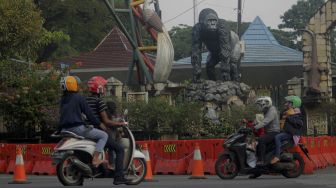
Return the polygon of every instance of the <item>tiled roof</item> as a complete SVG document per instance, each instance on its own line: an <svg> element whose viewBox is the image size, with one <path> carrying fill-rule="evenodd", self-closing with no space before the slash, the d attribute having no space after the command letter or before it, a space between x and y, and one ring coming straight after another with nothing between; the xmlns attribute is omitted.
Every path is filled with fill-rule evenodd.
<svg viewBox="0 0 336 188"><path fill-rule="evenodd" d="M246 49L244 56L241 63L266 63L287 62L303 62L303 56L302 52L280 45L276 40L273 35L265 25L258 15L251 24L243 35L241 40L244 40Z"/></svg>
<svg viewBox="0 0 336 188"><path fill-rule="evenodd" d="M121 31L115 26L108 34L98 45L92 52L85 53L78 55L80 56L73 57L63 62L67 64L72 64L77 62L81 62L79 69L100 68L126 67L127 67L132 60L132 48L127 39Z"/></svg>
<svg viewBox="0 0 336 188"><path fill-rule="evenodd" d="M298 63L303 63L303 56L302 52L280 45L269 30L265 25L261 19L257 16L245 32L242 37L245 43L245 53L243 58L241 62L242 66L247 65L253 63L261 63L266 65L272 63L272 65L276 65L276 63L291 63L289 62ZM174 63L179 64L190 64L191 60L189 57L178 60L178 61ZM209 52L204 52L206 53L202 53L202 63L206 63L206 58Z"/></svg>
<svg viewBox="0 0 336 188"><path fill-rule="evenodd" d="M245 44L252 45L279 45L279 44L276 40L273 35L265 25L258 15L254 20L249 26L248 28L244 33L242 37L242 38L245 42Z"/></svg>

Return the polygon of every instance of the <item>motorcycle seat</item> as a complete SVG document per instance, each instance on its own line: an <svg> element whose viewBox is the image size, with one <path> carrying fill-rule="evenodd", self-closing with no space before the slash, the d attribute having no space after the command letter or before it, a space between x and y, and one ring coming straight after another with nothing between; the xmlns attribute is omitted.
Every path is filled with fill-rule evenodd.
<svg viewBox="0 0 336 188"><path fill-rule="evenodd" d="M290 148L294 146L294 143L292 139L287 140L289 139L282 141L281 144L281 148L284 148L282 149L286 148Z"/></svg>
<svg viewBox="0 0 336 188"><path fill-rule="evenodd" d="M85 137L78 135L76 133L69 131L62 131L60 134L61 137L69 137L79 139L85 139Z"/></svg>

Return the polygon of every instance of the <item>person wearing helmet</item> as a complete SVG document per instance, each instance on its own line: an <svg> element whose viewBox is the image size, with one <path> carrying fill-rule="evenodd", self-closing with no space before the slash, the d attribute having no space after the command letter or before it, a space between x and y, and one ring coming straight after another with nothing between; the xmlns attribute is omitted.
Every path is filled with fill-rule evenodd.
<svg viewBox="0 0 336 188"><path fill-rule="evenodd" d="M285 98L285 111L283 114L284 124L283 128L280 133L275 136L275 143L276 147L275 154L274 158L271 160L271 164L274 164L280 161L281 146L281 142L285 140L288 140L293 139L296 145L302 132L303 122L303 121L300 109L301 105L301 101L300 97L296 96L288 96L286 97Z"/></svg>
<svg viewBox="0 0 336 188"><path fill-rule="evenodd" d="M275 136L280 132L280 128L279 124L278 113L276 107L272 105L272 100L271 98L267 96L262 96L264 97L260 97L256 100L256 104L258 108L264 115L264 119L256 124L254 127L257 130L261 128L265 128L265 135L262 136L258 138L257 153L257 158L258 160L257 165L261 165L261 166L265 164L264 158L266 151L266 146L274 141Z"/></svg>
<svg viewBox="0 0 336 188"><path fill-rule="evenodd" d="M97 140L96 148L93 156L92 165L98 166L105 161L99 159L100 154L103 150L109 136L103 131L90 127L85 126L85 124L82 118L82 114L84 114L90 122L92 124L96 126L100 125L100 121L94 115L85 98L78 94L80 79L74 76L68 76L61 78L61 88L63 92L60 103L60 124L59 131L68 131L73 132L79 135L93 140Z"/></svg>
<svg viewBox="0 0 336 188"><path fill-rule="evenodd" d="M110 120L107 111L107 106L101 98L101 97L105 92L105 88L107 81L103 77L99 76L91 77L87 83L88 89L91 95L87 97L87 101L94 114L96 118L100 120L104 124L101 124L99 128L105 131L108 135L108 139L106 145L110 152L109 155L109 168L112 168L114 161L112 155L113 155L112 151L115 151L116 155L116 163L115 168L116 172L113 184L122 184L127 183L130 181L124 177L123 173L124 153L124 149L114 138L114 133L112 128L118 126L122 126L126 124L123 122L119 122Z"/></svg>

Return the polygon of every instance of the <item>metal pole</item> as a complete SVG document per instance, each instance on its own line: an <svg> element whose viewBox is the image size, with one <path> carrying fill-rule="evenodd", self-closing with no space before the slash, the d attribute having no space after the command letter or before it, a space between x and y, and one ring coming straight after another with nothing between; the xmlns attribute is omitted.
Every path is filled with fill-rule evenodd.
<svg viewBox="0 0 336 188"><path fill-rule="evenodd" d="M237 33L239 37L240 40L241 38L241 15L242 17L241 12L241 8L242 4L241 0L238 0L238 8L237 12L238 10L237 19Z"/></svg>
<svg viewBox="0 0 336 188"><path fill-rule="evenodd" d="M143 72L144 72L147 79L151 84L153 81L151 75L150 75L146 66L143 60L141 52L140 52L136 43L127 31L122 22L116 14L116 13L110 4L108 0L106 0L104 1L106 5L110 11L114 19L116 20L119 27L125 35L128 40L133 48L137 56L140 63L141 68ZM129 70L132 71L134 70Z"/></svg>
<svg viewBox="0 0 336 188"><path fill-rule="evenodd" d="M194 26L196 24L197 20L196 21L197 15L197 11L196 7L197 3L197 0L193 0L193 16Z"/></svg>

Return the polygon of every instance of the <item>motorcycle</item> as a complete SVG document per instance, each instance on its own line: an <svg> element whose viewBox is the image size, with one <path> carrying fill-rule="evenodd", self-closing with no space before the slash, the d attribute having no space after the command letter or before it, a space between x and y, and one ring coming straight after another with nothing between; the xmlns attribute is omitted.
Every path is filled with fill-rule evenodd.
<svg viewBox="0 0 336 188"><path fill-rule="evenodd" d="M83 185L84 179L87 178L114 178L114 170L109 169L106 164L103 164L98 167L94 167L91 163L95 149L96 142L92 141L68 131L63 131L58 135L51 135L55 137L62 137L61 141L56 146L52 155L53 162L56 166L56 171L58 179L64 186L70 186ZM119 141L125 150L124 167L124 175L131 181L126 185L136 185L142 182L145 176L147 171L145 157L136 147L134 136L128 126L126 125L121 127L123 136ZM103 152L99 157L100 159L105 160L105 155Z"/></svg>
<svg viewBox="0 0 336 188"><path fill-rule="evenodd" d="M287 178L294 178L298 177L303 173L304 167L304 161L300 154L296 152L290 152L290 150L294 145L294 141L286 141L282 142L282 151L279 162L274 164L269 164L273 156L274 156L275 144L270 144L267 146L265 158L266 165L260 166L256 165L256 155L255 150L253 146L255 142L254 134L253 129L249 128L240 128L237 132L229 136L223 144L224 152L220 154L215 164L215 170L217 175L222 179L231 179L235 178L238 174L245 175L254 175L250 178L256 178L264 174L281 174ZM309 157L307 149L303 145L299 145L304 154Z"/></svg>

